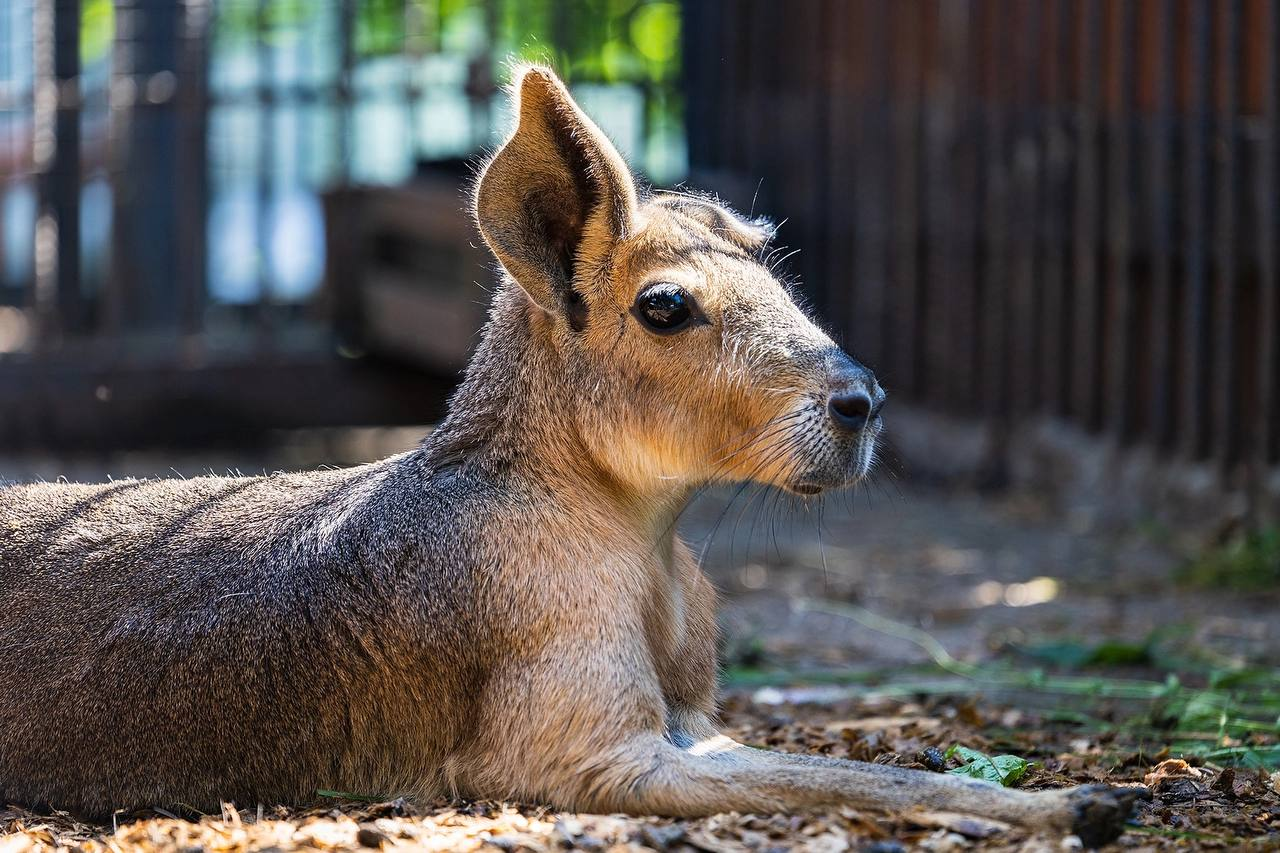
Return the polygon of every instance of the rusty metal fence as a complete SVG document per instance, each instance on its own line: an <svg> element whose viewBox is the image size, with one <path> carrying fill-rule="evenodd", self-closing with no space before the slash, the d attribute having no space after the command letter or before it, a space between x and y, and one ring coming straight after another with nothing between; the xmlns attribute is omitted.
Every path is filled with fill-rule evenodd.
<svg viewBox="0 0 1280 853"><path fill-rule="evenodd" d="M1275 0L803 0L797 3L708 1L687 3L686 51L691 169L742 199L789 217L782 238L803 248L793 267L840 332L902 394L935 410L975 416L1002 427L1042 416L1064 419L1128 445L1151 447L1166 458L1210 464L1232 486L1248 488L1276 475L1280 454L1280 299L1277 295L1280 6Z"/></svg>

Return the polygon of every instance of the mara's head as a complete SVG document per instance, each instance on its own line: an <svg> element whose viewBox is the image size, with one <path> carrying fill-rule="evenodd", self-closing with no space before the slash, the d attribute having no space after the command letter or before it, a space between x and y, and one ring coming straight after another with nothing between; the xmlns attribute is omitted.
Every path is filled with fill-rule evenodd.
<svg viewBox="0 0 1280 853"><path fill-rule="evenodd" d="M744 219L710 199L694 195L640 191L624 160L548 69L530 66L516 76L517 128L482 171L475 195L475 215L484 238L520 291L508 283L504 294L527 305L531 335L548 353L561 412L595 457L617 477L641 489L714 480L756 480L808 495L857 482L872 466L884 394L871 372L844 353L803 311L764 261L772 230L766 221Z"/></svg>

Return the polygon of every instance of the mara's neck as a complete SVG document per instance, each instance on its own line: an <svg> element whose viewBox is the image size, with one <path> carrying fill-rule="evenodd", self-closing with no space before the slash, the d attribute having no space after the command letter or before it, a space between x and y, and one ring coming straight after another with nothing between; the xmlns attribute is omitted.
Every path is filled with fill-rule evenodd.
<svg viewBox="0 0 1280 853"><path fill-rule="evenodd" d="M450 403L447 416L422 446L433 464L470 466L513 487L526 486L548 494L563 506L566 513L607 512L638 527L670 535L674 520L687 501L691 488L681 484L655 481L649 488L625 481L599 459L584 436L581 417L588 417L574 396L575 371L557 351L542 323L548 322L518 286L508 283L495 294L492 309L478 346Z"/></svg>

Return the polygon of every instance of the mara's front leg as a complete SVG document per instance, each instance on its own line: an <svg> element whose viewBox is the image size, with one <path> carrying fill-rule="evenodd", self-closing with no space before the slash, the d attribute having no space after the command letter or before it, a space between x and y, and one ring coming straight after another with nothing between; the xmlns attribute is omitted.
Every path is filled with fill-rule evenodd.
<svg viewBox="0 0 1280 853"><path fill-rule="evenodd" d="M1078 835L1087 846L1098 846L1120 835L1137 799L1150 799L1149 790L1139 787L1119 788L1101 784L1037 792L1016 791L952 775L846 760L818 755L779 752L748 747L719 732L705 715L692 712L675 716L669 738L687 752L729 766L741 768L801 768L838 774L841 786L853 785L856 793L843 801L852 806L906 812L917 810L960 812L991 818L1034 829L1049 828Z"/></svg>
<svg viewBox="0 0 1280 853"><path fill-rule="evenodd" d="M455 759L450 770L460 791L474 796L539 801L567 810L693 816L731 811L769 813L838 805L889 811L931 810L973 814L1032 828L1076 833L1090 846L1106 842L1121 832L1136 792L1101 787L1035 792L1012 790L955 776L864 763L750 750L701 726L667 728L667 706L642 644L597 639L594 645L548 643L535 657L512 663L490 681L476 739Z"/></svg>

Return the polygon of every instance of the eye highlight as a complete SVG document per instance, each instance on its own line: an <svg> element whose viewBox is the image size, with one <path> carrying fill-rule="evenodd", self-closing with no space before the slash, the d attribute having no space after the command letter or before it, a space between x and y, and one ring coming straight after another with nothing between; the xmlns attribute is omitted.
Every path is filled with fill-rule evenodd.
<svg viewBox="0 0 1280 853"><path fill-rule="evenodd" d="M633 307L633 313L646 328L657 334L673 334L687 327L696 318L696 308L693 298L685 291L677 285L665 282L650 286L639 294Z"/></svg>

